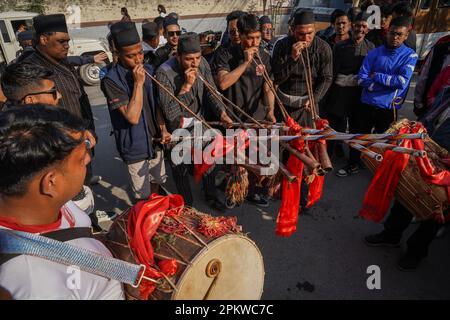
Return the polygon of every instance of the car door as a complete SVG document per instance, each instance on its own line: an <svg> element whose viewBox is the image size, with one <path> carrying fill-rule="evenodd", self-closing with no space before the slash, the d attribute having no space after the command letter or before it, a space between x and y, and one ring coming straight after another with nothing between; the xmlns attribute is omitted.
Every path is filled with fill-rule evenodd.
<svg viewBox="0 0 450 320"><path fill-rule="evenodd" d="M17 42L10 23L9 19L0 19L0 29L1 39L0 43L3 54L7 64L16 58L16 53L19 49L19 46Z"/></svg>

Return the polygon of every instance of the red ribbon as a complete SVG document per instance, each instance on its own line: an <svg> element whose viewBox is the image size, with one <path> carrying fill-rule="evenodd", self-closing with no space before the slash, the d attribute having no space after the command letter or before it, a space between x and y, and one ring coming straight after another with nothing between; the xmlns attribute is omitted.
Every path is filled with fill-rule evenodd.
<svg viewBox="0 0 450 320"><path fill-rule="evenodd" d="M136 262L146 266L145 276L150 278L157 279L163 277L162 273L169 275L176 273L176 260L161 260L160 265L161 273L153 267L155 265L154 256L154 250L151 241L165 215L179 215L184 205L183 197L179 195L161 196L153 193L147 201L141 201L131 208L128 218L127 229L130 247L134 251ZM155 289L155 284L149 281L141 281L140 292L142 299L147 299Z"/></svg>
<svg viewBox="0 0 450 320"><path fill-rule="evenodd" d="M283 176L282 185L282 194L281 203L276 225L276 234L280 236L287 237L293 234L296 230L299 212L299 210L302 174L303 170L303 162L299 160L296 156L290 155L287 163L287 167L291 173L293 173L297 178L294 182L290 182L285 178ZM289 135L301 134L301 127L292 118L288 117L286 124L290 128ZM303 153L304 145L304 140L296 139L290 142L291 146Z"/></svg>
<svg viewBox="0 0 450 320"><path fill-rule="evenodd" d="M316 202L320 200L323 191L324 181L325 176L319 176L315 174L313 180L309 183L308 194L308 198L306 208L312 207ZM325 119L316 119L316 129L322 130L329 127L329 122ZM317 141L315 141L310 145L310 149L318 148L318 144L324 144L326 149L326 144L327 144L325 139L321 139Z"/></svg>

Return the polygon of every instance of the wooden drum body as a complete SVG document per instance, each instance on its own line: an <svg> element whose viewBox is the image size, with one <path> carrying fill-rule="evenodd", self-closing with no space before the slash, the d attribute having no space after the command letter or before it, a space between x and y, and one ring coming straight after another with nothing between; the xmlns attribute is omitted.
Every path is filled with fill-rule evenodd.
<svg viewBox="0 0 450 320"><path fill-rule="evenodd" d="M264 277L264 267L262 255L254 242L240 232L230 232L218 237L207 237L196 230L199 220L205 215L192 209L186 209L177 219L189 228L189 232L168 234L163 232L161 225L152 240L155 259L176 259L178 267L176 275L169 277L165 277L162 285L158 285L149 299L156 300L250 300L260 299L263 291ZM114 253L115 257L136 264L133 253L128 244L127 233L128 210L116 219L107 236L106 246ZM140 299L138 289L126 285L127 299Z"/></svg>

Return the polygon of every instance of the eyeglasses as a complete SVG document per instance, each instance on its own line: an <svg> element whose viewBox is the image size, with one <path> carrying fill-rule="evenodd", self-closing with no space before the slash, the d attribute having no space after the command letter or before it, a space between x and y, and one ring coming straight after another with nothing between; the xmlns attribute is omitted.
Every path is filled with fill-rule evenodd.
<svg viewBox="0 0 450 320"><path fill-rule="evenodd" d="M90 140L89 139L85 139L85 142L86 148L88 151L92 149L92 145Z"/></svg>
<svg viewBox="0 0 450 320"><path fill-rule="evenodd" d="M181 31L169 31L168 34L169 37L172 37L176 35L179 36L181 35Z"/></svg>
<svg viewBox="0 0 450 320"><path fill-rule="evenodd" d="M56 87L53 87L53 88L47 91L36 92L34 93L30 93L24 96L21 100L22 102L27 96L31 96L45 94L52 94L53 99L56 100L58 97L58 91Z"/></svg>

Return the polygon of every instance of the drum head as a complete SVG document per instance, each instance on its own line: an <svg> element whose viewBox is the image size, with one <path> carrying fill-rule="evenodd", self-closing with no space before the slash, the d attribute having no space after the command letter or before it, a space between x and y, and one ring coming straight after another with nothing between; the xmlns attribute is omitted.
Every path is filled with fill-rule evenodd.
<svg viewBox="0 0 450 320"><path fill-rule="evenodd" d="M188 268L184 271L177 284L177 290L172 294L172 299L177 300L201 300L205 299L212 300L255 300L260 299L263 291L264 277L264 267L262 255L253 241L246 237L241 235L226 235L211 242L195 257ZM207 276L207 269L211 270L212 264L220 264L220 271L216 281L213 276Z"/></svg>

